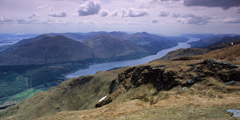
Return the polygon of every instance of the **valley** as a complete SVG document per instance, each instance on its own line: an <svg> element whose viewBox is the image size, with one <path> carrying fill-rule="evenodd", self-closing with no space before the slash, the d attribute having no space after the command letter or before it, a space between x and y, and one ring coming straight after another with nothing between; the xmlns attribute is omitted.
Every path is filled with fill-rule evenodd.
<svg viewBox="0 0 240 120"><path fill-rule="evenodd" d="M82 69L73 73L69 74L65 77L70 78L81 76L84 75L94 75L96 72L101 71L106 71L110 69L115 68L122 67L133 66L150 62L155 59L160 58L164 56L169 52L182 48L188 48L191 46L188 43L200 40L196 38L191 38L186 42L184 42L178 43L178 45L174 47L162 50L157 53L158 54L148 56L138 59L133 60L119 61L115 62L103 63L91 65L86 69Z"/></svg>
<svg viewBox="0 0 240 120"><path fill-rule="evenodd" d="M45 34L32 38L25 39L20 41L15 44L6 47L0 54L0 62L1 74L1 83L0 104L2 104L7 101L12 101L19 102L29 97L28 94L35 94L35 91L40 91L49 89L54 86L56 86L65 80L66 80L66 74L69 78L67 74L77 70L87 68L93 64L101 63L105 64L107 62L131 60L141 58L152 54L156 54L160 50L176 46L180 42L177 37L167 42L168 38L161 37L147 33L128 34L123 32L95 32L91 33L82 33L81 36L86 36L86 39L80 42L61 35L67 35L65 34ZM133 35L136 40L142 35L145 36L145 41L153 39L145 45L147 45L159 42L157 47L151 47L155 50L144 49L144 45L138 45L138 41L134 41L129 40ZM111 63L108 63L113 65L106 68L102 67L98 67L99 69L90 70L93 74L98 71L103 70L111 69L115 67L121 67L123 66L115 66ZM27 94L23 97L14 97L25 91L32 91L32 93ZM135 62L135 65L142 63L146 59L142 59L142 62ZM79 33L71 33L71 35L79 36ZM182 41L186 41L188 38L181 38ZM115 38L114 36L119 37L120 38ZM89 74L88 72L83 75ZM81 76L78 75L74 77Z"/></svg>

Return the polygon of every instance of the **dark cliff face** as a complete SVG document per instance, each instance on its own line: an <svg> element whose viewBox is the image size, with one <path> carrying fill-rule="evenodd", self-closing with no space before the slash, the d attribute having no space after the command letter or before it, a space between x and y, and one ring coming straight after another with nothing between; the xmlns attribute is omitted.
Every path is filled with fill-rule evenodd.
<svg viewBox="0 0 240 120"><path fill-rule="evenodd" d="M46 64L77 61L82 60L89 59L93 57L91 51L91 49L87 46L81 43L67 38L62 36L45 36L43 37L37 37L36 39L32 39L21 41L11 48L0 55L0 64L3 65L19 65Z"/></svg>

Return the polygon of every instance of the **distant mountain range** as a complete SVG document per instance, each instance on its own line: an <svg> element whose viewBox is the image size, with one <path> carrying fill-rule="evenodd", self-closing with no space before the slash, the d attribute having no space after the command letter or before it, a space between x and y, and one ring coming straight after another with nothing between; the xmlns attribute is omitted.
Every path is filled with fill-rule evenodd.
<svg viewBox="0 0 240 120"><path fill-rule="evenodd" d="M1 34L0 32L0 46L2 46L2 44L8 44L15 43L23 39L25 39L35 37L39 35L37 34Z"/></svg>
<svg viewBox="0 0 240 120"><path fill-rule="evenodd" d="M190 43L191 47L196 48L205 48L213 45L216 44L227 42L230 42L235 40L240 39L239 35L233 35L229 34L225 35L226 34L222 34L218 35L210 35L207 37L200 38L200 40L195 42L192 42Z"/></svg>
<svg viewBox="0 0 240 120"><path fill-rule="evenodd" d="M94 32L90 33L69 33L53 34L55 33L41 35L34 38L26 39L22 40L6 49L6 47L0 54L0 65L40 65L58 63L79 61L86 60L97 60L106 59L109 61L114 60L134 59L152 54L154 54L163 49L169 48L177 45L177 42L164 37L162 37L144 32L142 33L130 34L123 32L109 32L111 33L103 32Z"/></svg>

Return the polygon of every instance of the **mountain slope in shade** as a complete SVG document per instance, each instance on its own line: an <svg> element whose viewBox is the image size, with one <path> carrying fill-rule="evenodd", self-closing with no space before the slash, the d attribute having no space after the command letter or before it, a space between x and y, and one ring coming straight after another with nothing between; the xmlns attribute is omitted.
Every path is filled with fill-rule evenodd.
<svg viewBox="0 0 240 120"><path fill-rule="evenodd" d="M81 42L91 38L98 35L107 34L107 32L99 31L100 32L96 32L82 33L60 33L57 35L61 35L71 39L76 40ZM56 35L56 33L51 33L54 34Z"/></svg>
<svg viewBox="0 0 240 120"><path fill-rule="evenodd" d="M91 48L92 48L93 52L95 58L107 58L114 57L125 56L127 55L139 53L139 54L145 52L144 49L143 49L134 43L129 41L121 40L105 34L106 35L100 35L85 41L83 43L87 45Z"/></svg>
<svg viewBox="0 0 240 120"><path fill-rule="evenodd" d="M164 49L176 46L178 44L175 42L171 41L171 40L164 37L159 36L151 34L144 32L140 33L136 33L129 36L131 37L126 38L130 41L134 41L132 42L136 43L147 51L148 51L149 54L155 54L159 51L163 49Z"/></svg>
<svg viewBox="0 0 240 120"><path fill-rule="evenodd" d="M131 35L125 32L115 31L113 32L108 33L108 35L112 36L119 39L124 39L125 40Z"/></svg>
<svg viewBox="0 0 240 120"><path fill-rule="evenodd" d="M147 43L152 42L161 42L169 39L167 39L167 38L151 34L150 34L146 32L143 32L139 33L131 34L129 38L127 38L128 40L136 42L140 44L142 43L143 45L143 42L149 42Z"/></svg>
<svg viewBox="0 0 240 120"><path fill-rule="evenodd" d="M238 35L233 35L235 36L231 35L227 35L221 34L220 35L216 35L211 37L205 38L198 41L192 42L189 44L194 48L207 48L207 47L222 43L231 42L235 40L239 40L240 38Z"/></svg>
<svg viewBox="0 0 240 120"><path fill-rule="evenodd" d="M87 46L81 43L62 36L43 35L38 37L21 41L13 46L9 49L0 54L0 65L21 65L42 64L47 64L56 63L67 62L83 60L92 58L92 54L91 49Z"/></svg>

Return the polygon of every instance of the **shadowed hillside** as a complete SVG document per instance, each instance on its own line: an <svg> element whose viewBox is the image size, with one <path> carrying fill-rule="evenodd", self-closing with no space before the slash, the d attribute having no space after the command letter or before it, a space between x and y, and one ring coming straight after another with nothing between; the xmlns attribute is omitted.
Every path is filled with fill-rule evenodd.
<svg viewBox="0 0 240 120"><path fill-rule="evenodd" d="M88 40L85 40L83 43L87 45L93 50L93 54L95 58L107 58L114 57L125 56L131 54L144 54L146 51L134 43L129 41L123 41L119 39L111 37L112 36L106 35L101 35L97 36Z"/></svg>
<svg viewBox="0 0 240 120"><path fill-rule="evenodd" d="M34 39L35 38L21 41L9 49L0 54L0 65L22 65L43 64L47 64L56 63L67 62L78 61L87 59L91 59L93 57L91 51L91 49L87 46L81 43L67 38L62 36L54 36L56 37L48 36L41 36Z"/></svg>

